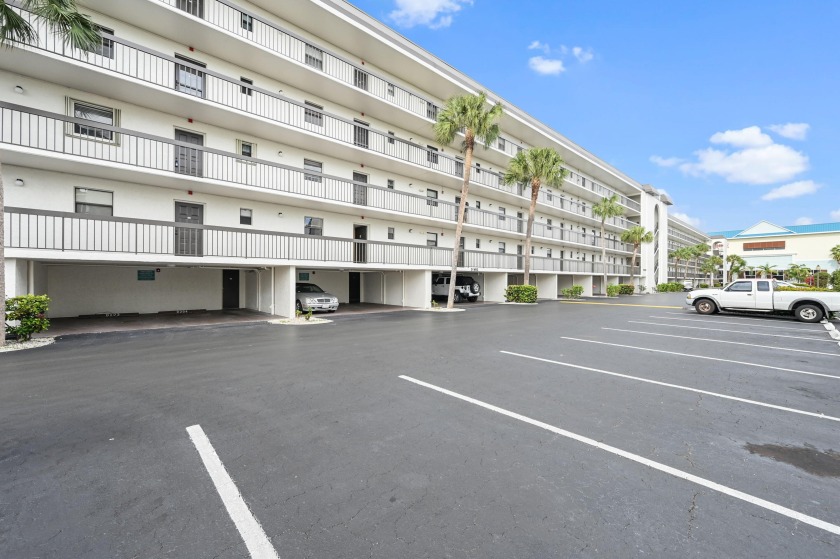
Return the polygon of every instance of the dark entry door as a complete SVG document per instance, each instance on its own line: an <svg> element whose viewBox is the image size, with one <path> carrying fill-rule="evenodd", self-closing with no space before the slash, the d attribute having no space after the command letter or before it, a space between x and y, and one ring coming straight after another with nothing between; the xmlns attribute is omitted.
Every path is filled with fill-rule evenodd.
<svg viewBox="0 0 840 559"><path fill-rule="evenodd" d="M517 269L523 269L523 245L517 245L517 256L516 263Z"/></svg>
<svg viewBox="0 0 840 559"><path fill-rule="evenodd" d="M354 263L366 263L366 252L367 244L364 242L354 242L353 251ZM363 225L354 225L354 239L363 241L367 240L367 226Z"/></svg>
<svg viewBox="0 0 840 559"><path fill-rule="evenodd" d="M367 184L368 180L368 176L354 171L353 176L354 185L353 183L353 203L359 205L367 205L367 195L368 189Z"/></svg>
<svg viewBox="0 0 840 559"><path fill-rule="evenodd" d="M524 225L523 220L524 219L523 212L517 212L517 232L522 234Z"/></svg>
<svg viewBox="0 0 840 559"><path fill-rule="evenodd" d="M222 295L223 299L222 305L224 309L240 309L239 296L240 292L239 285L240 274L239 270L223 270L223 291Z"/></svg>
<svg viewBox="0 0 840 559"><path fill-rule="evenodd" d="M193 256L203 256L203 229L190 227L181 227L175 226L174 254L178 255ZM175 219L176 223L184 223L192 225L203 225L203 206L199 205L180 202L175 202Z"/></svg>
<svg viewBox="0 0 840 559"><path fill-rule="evenodd" d="M369 124L359 120L354 120L354 144L359 147L366 149L369 147Z"/></svg>
<svg viewBox="0 0 840 559"><path fill-rule="evenodd" d="M361 276L360 272L349 272L349 303L361 303Z"/></svg>
<svg viewBox="0 0 840 559"><path fill-rule="evenodd" d="M203 150L180 145L175 146L175 172L198 177L203 177ZM203 145L203 136L193 133L181 130L176 130L175 135L176 141L201 146Z"/></svg>

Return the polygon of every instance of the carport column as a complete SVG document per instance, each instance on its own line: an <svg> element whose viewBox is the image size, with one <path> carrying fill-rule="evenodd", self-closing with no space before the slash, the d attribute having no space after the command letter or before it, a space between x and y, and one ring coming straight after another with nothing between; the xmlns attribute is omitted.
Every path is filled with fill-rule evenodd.
<svg viewBox="0 0 840 559"><path fill-rule="evenodd" d="M592 297L593 293L593 288L594 276L574 276L574 285L579 285L583 287L583 291L582 296Z"/></svg>
<svg viewBox="0 0 840 559"><path fill-rule="evenodd" d="M491 302L504 302L505 298L504 294L507 287L507 272L486 272L484 275L484 284L483 288L484 292L483 297L484 301Z"/></svg>
<svg viewBox="0 0 840 559"><path fill-rule="evenodd" d="M5 258L5 298L8 298L27 294L27 261L13 258Z"/></svg>
<svg viewBox="0 0 840 559"><path fill-rule="evenodd" d="M274 280L274 297L273 314L290 318L295 316L295 302L296 268L293 266L278 266L273 268Z"/></svg>
<svg viewBox="0 0 840 559"><path fill-rule="evenodd" d="M404 296L403 299L403 305L407 307L420 308L430 308L431 296L431 270L404 270L403 275L404 280L403 287Z"/></svg>
<svg viewBox="0 0 840 559"><path fill-rule="evenodd" d="M558 288L558 278L557 274L536 274L536 284L538 291L538 298L543 299L556 299L559 293Z"/></svg>

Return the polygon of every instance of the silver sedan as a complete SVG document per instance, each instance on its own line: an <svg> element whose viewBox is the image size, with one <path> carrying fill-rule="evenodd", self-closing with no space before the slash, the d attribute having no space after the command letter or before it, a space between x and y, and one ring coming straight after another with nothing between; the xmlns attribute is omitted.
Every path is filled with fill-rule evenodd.
<svg viewBox="0 0 840 559"><path fill-rule="evenodd" d="M331 294L326 292L317 285L309 283L296 283L296 310L303 312L310 311L323 311L334 312L338 309L339 303L337 297Z"/></svg>

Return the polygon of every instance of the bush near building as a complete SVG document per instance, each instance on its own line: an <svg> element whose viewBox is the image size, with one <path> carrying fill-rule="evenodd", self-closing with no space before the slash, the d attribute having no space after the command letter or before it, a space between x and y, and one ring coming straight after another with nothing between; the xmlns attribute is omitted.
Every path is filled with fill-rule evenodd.
<svg viewBox="0 0 840 559"><path fill-rule="evenodd" d="M25 295L11 298L6 300L6 332L15 336L18 341L29 341L33 334L43 332L49 328L50 323L46 316L50 300L47 295ZM17 324L8 324L12 322Z"/></svg>
<svg viewBox="0 0 840 559"><path fill-rule="evenodd" d="M618 287L620 288L619 293L621 295L631 295L634 293L635 289L634 285L630 284L619 284Z"/></svg>
<svg viewBox="0 0 840 559"><path fill-rule="evenodd" d="M505 298L506 302L527 303L537 303L537 294L538 292L537 287L530 285L509 285L505 292Z"/></svg>
<svg viewBox="0 0 840 559"><path fill-rule="evenodd" d="M618 297L621 290L621 287L618 285L608 285L607 288L607 296L610 297Z"/></svg>
<svg viewBox="0 0 840 559"><path fill-rule="evenodd" d="M662 283L657 285L656 291L660 293L667 292L679 292L683 291L684 287L682 283L676 282L670 282L668 283Z"/></svg>
<svg viewBox="0 0 840 559"><path fill-rule="evenodd" d="M561 293L562 297L572 299L576 299L581 297L584 290L583 286L578 285L574 285L570 288L561 289Z"/></svg>

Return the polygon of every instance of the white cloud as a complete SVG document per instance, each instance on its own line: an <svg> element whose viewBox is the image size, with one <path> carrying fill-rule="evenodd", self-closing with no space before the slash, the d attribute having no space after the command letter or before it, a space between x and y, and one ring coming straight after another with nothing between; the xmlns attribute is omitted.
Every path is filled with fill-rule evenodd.
<svg viewBox="0 0 840 559"><path fill-rule="evenodd" d="M575 46L572 50L573 54L581 64L585 64L593 59L594 55L591 49L585 49L581 47Z"/></svg>
<svg viewBox="0 0 840 559"><path fill-rule="evenodd" d="M649 158L649 160L660 167L673 167L679 164L684 162L684 160L680 158L676 157L664 158L658 155L654 155Z"/></svg>
<svg viewBox="0 0 840 559"><path fill-rule="evenodd" d="M550 54L551 50L550 46L546 43L543 43L538 40L534 40L528 47L528 50L540 50L546 54L546 55Z"/></svg>
<svg viewBox="0 0 840 559"><path fill-rule="evenodd" d="M447 27L452 23L454 14L458 12L466 5L472 5L473 0L395 0L397 9L391 12L389 16L398 26L409 28L419 25L427 26L432 29Z"/></svg>
<svg viewBox="0 0 840 559"><path fill-rule="evenodd" d="M780 124L768 126L767 128L772 131L785 138L796 140L805 140L810 127L810 125L806 123L787 123L785 124Z"/></svg>
<svg viewBox="0 0 840 559"><path fill-rule="evenodd" d="M840 209L832 211L831 210L830 215L831 219L840 221Z"/></svg>
<svg viewBox="0 0 840 559"><path fill-rule="evenodd" d="M799 217L801 218L797 218L794 224L797 225L810 225L816 222L812 218L806 217Z"/></svg>
<svg viewBox="0 0 840 559"><path fill-rule="evenodd" d="M804 181L799 181L781 186L773 189L762 196L762 200L769 201L780 199L796 198L802 196L815 193L822 186L810 180Z"/></svg>
<svg viewBox="0 0 840 559"><path fill-rule="evenodd" d="M675 218L695 227L699 227L701 223L701 219L692 217L682 212L669 212L670 215Z"/></svg>
<svg viewBox="0 0 840 559"><path fill-rule="evenodd" d="M778 144L771 144L760 147L754 147L732 152L709 148L695 152L697 158L696 162L680 164L679 169L686 174L694 176L717 175L732 183L767 184L789 180L809 168L809 160L807 156L787 146Z"/></svg>
<svg viewBox="0 0 840 559"><path fill-rule="evenodd" d="M564 63L558 59L551 59L540 56L536 56L529 59L529 65L530 69L542 75L558 75L565 71Z"/></svg>
<svg viewBox="0 0 840 559"><path fill-rule="evenodd" d="M718 132L711 136L710 142L716 144L726 144L741 148L766 146L774 143L772 139L769 135L763 133L758 126L752 126L738 130L728 130L724 132Z"/></svg>

